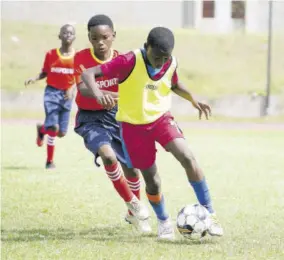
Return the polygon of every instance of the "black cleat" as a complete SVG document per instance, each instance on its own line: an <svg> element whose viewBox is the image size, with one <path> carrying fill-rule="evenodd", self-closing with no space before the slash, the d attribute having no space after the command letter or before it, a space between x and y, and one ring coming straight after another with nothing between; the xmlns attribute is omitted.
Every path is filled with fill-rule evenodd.
<svg viewBox="0 0 284 260"><path fill-rule="evenodd" d="M56 167L54 163L52 162L46 162L46 169L55 169Z"/></svg>

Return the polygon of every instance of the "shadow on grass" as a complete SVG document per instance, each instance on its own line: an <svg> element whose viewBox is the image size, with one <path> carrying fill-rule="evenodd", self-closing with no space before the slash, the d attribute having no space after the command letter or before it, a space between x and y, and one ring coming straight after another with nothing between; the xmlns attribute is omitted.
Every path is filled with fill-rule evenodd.
<svg viewBox="0 0 284 260"><path fill-rule="evenodd" d="M36 241L59 240L71 240L82 239L98 241L103 242L109 241L113 241L138 244L149 244L149 238L152 242L156 241L159 243L177 245L194 245L213 244L216 242L211 240L197 241L190 240L184 239L179 239L172 241L162 241L156 239L156 234L152 233L144 235L131 231L123 226L118 225L109 227L107 226L96 227L91 229L82 230L60 229L49 230L47 229L34 229L12 230L1 230L1 240L4 242L31 242Z"/></svg>
<svg viewBox="0 0 284 260"><path fill-rule="evenodd" d="M218 240L216 239L209 238L209 235L202 240L195 240L183 238L179 238L175 240L172 241L168 240L159 240L159 243L171 245L171 244L176 245L184 245L204 246L204 244L211 245L218 244Z"/></svg>
<svg viewBox="0 0 284 260"><path fill-rule="evenodd" d="M9 166L4 166L0 168L3 170L9 170L16 171L20 171L24 170L23 171L39 169L39 168L27 166L21 166L7 165Z"/></svg>
<svg viewBox="0 0 284 260"><path fill-rule="evenodd" d="M116 241L127 242L140 243L143 237L133 233L126 229L120 226L112 226L110 227L107 226L103 227L97 227L87 230L56 229L34 229L12 230L1 230L1 240L4 242L20 242L24 241L29 242L33 241L56 240L64 240L83 239L101 241Z"/></svg>

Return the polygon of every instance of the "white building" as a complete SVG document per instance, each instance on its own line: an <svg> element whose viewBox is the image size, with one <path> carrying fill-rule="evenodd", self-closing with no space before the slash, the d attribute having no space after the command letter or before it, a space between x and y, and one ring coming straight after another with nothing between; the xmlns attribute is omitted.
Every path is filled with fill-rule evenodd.
<svg viewBox="0 0 284 260"><path fill-rule="evenodd" d="M269 1L267 0L250 0L244 1L222 0L216 0L214 1L184 1L184 22L183 20L184 27L192 27L202 31L209 32L226 33L238 30L242 30L246 32L264 32L268 29ZM272 1L272 15L273 13L272 25L274 30L284 32L284 1ZM195 17L190 19L187 17Z"/></svg>
<svg viewBox="0 0 284 260"><path fill-rule="evenodd" d="M126 27L150 27L158 25L163 25L172 28L178 28L182 27L191 28L195 28L201 31L216 33L227 33L236 30L241 30L249 32L266 32L268 25L268 0L250 0L244 1L222 0L209 1L199 0L176 0L144 1L140 0L124 1L107 1L103 0L83 1L65 1L18 1L6 0L2 3L2 19L9 20L24 20L43 23L53 23L60 24L71 21L79 23L86 23L89 18L95 14L102 13L109 15L115 23L117 27L125 28ZM275 30L284 32L284 0L273 0L273 26Z"/></svg>

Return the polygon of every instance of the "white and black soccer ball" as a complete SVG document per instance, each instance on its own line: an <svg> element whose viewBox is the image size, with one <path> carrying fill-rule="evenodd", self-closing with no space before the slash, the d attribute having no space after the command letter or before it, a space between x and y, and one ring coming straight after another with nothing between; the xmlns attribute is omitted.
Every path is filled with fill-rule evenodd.
<svg viewBox="0 0 284 260"><path fill-rule="evenodd" d="M207 209L203 206L199 204L195 204L191 205L188 205L182 208L179 212L177 216L177 228L182 235L187 238L195 239L199 239L203 237L207 234L207 230L210 224L210 214Z"/></svg>

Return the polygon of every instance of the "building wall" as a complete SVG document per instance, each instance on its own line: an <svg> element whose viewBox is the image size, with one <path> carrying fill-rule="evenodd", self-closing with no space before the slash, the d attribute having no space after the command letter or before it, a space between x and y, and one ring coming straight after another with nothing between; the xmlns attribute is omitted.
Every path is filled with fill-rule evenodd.
<svg viewBox="0 0 284 260"><path fill-rule="evenodd" d="M249 32L264 32L268 30L268 24L269 4L268 0L256 0L252 1L247 1L246 6L247 10L246 25L246 31ZM274 31L284 31L284 1L283 1L277 0L279 1L273 1L273 18L272 22Z"/></svg>
<svg viewBox="0 0 284 260"><path fill-rule="evenodd" d="M245 22L244 19L232 19L231 16L231 12L232 8L231 5L231 1L217 0L215 2L215 17L213 18L203 18L202 15L203 6L203 2L201 1L196 2L196 18L195 22L196 26L197 29L204 32L217 33L229 33L233 31L242 30L244 30L245 26Z"/></svg>
<svg viewBox="0 0 284 260"><path fill-rule="evenodd" d="M217 0L215 2L215 18L202 18L202 1L197 1L195 7L195 12L196 16L195 21L195 26L198 30L206 32L226 33L238 30L243 30L250 33L266 32L268 29L268 20L269 0L250 0L246 1L246 16L245 20L241 19L231 19L231 1ZM284 1L277 0L279 1L273 0L273 17L272 21L274 31L279 31L284 32Z"/></svg>
<svg viewBox="0 0 284 260"><path fill-rule="evenodd" d="M157 25L162 25L174 28L181 27L182 21L182 1L98 1L93 1L83 2L49 1L27 1L23 2L19 1L16 2L6 1L2 3L2 19L23 20L44 23L51 23L60 24L72 21L79 23L86 23L91 16L102 13L110 16L117 26L126 27L151 27Z"/></svg>
<svg viewBox="0 0 284 260"><path fill-rule="evenodd" d="M19 20L24 20L43 23L51 23L60 24L68 22L86 23L90 16L100 13L104 13L110 15L117 26L126 27L150 27L158 25L163 25L172 28L189 27L194 27L201 31L225 33L244 27L242 19L231 19L231 2L228 0L216 0L216 19L206 18L202 19L202 1L190 1L186 5L182 0L162 1L91 1L83 2L75 1L70 2L62 1L5 1L2 3L2 19ZM245 27L247 32L264 32L267 30L268 8L268 0L246 0L247 9L246 16L246 23ZM273 29L284 32L284 1L278 0L274 0L273 19Z"/></svg>

